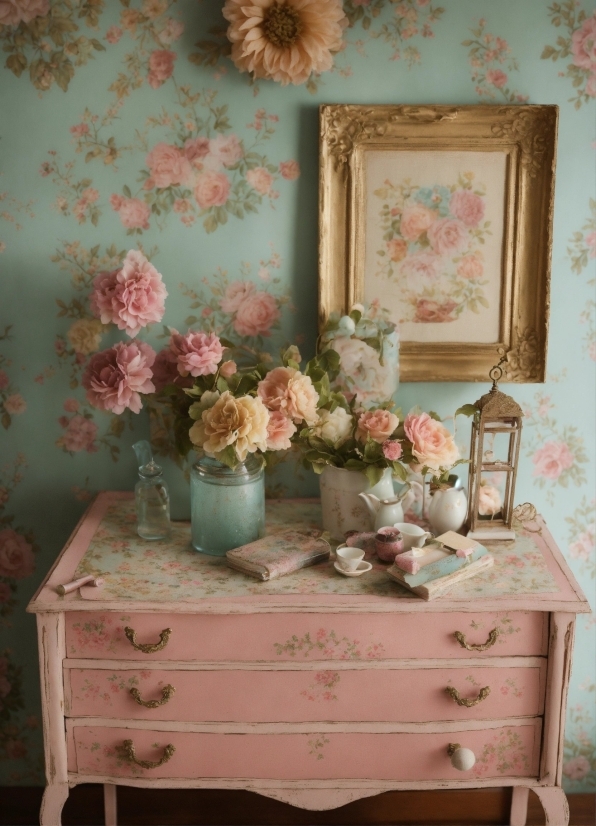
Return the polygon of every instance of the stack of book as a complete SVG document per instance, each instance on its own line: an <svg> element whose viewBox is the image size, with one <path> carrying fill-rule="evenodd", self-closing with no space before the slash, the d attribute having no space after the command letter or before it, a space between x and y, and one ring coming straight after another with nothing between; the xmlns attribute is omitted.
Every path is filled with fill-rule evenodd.
<svg viewBox="0 0 596 826"><path fill-rule="evenodd" d="M492 566L494 561L493 557L486 548L475 540L468 539L452 531L437 537L434 541L423 548L416 548L397 556L393 565L387 572L390 577L409 590L426 600L432 600L459 583Z"/></svg>

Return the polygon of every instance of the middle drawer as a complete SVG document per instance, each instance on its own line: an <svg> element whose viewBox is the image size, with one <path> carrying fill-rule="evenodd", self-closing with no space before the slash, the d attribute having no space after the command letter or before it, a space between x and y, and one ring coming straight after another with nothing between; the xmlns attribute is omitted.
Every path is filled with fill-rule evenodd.
<svg viewBox="0 0 596 826"><path fill-rule="evenodd" d="M65 684L68 716L198 722L291 722L314 721L413 722L447 720L492 719L539 715L543 713L545 661L535 658L521 666L518 658L501 658L492 665L449 667L408 667L405 662L395 666L347 668L335 662L316 669L277 666L275 670L254 667L212 670L170 670L153 668L126 670L119 663L117 670L65 668Z"/></svg>

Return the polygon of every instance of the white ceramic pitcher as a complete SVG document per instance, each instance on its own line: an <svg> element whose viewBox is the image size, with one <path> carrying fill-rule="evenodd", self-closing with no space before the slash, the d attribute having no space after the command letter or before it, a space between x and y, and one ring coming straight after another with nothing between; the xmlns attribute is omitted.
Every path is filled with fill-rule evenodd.
<svg viewBox="0 0 596 826"><path fill-rule="evenodd" d="M458 531L464 523L467 513L467 498L465 489L461 487L451 487L435 490L432 496L428 511L428 518L435 535L440 535L448 531Z"/></svg>
<svg viewBox="0 0 596 826"><path fill-rule="evenodd" d="M386 467L379 482L371 487L366 476L363 472L327 466L320 476L320 482L323 528L330 533L333 539L343 540L347 531L354 530L361 532L372 530L370 515L364 502L359 498L359 494L365 492L370 493L381 499L390 499L395 496L393 486L391 470Z"/></svg>

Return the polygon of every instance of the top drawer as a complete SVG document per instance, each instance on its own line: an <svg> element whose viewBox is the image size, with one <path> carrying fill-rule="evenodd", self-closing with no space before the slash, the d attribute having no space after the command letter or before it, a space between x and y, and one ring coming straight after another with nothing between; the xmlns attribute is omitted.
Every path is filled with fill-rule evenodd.
<svg viewBox="0 0 596 826"><path fill-rule="evenodd" d="M66 657L95 659L224 661L377 660L411 658L457 658L479 656L546 655L548 614L539 612L395 614L283 613L228 615L152 614L124 614L115 612L95 612L66 613Z"/></svg>

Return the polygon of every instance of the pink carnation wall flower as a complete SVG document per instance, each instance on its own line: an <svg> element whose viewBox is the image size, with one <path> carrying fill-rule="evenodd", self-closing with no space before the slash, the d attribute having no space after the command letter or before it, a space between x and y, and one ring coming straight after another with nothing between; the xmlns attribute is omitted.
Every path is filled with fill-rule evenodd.
<svg viewBox="0 0 596 826"><path fill-rule="evenodd" d="M82 383L87 392L87 400L95 407L118 414L129 408L133 413L139 413L142 407L141 394L147 394L156 391L152 379L152 366L156 357L154 350L148 345L142 342L132 342L128 344L120 342L109 349L96 354L91 358L82 378Z"/></svg>
<svg viewBox="0 0 596 826"><path fill-rule="evenodd" d="M95 278L90 303L92 311L105 324L112 323L132 337L149 324L161 321L165 311L165 299L168 294L163 284L161 275L142 253L136 250L130 250L125 258L121 269L106 273L101 273Z"/></svg>
<svg viewBox="0 0 596 826"><path fill-rule="evenodd" d="M207 334L201 331L197 332L190 331L185 335L181 335L174 329L170 341L170 348L177 360L179 374L183 376L190 375L194 377L206 375L215 374L222 359L224 349L217 335L213 333Z"/></svg>

